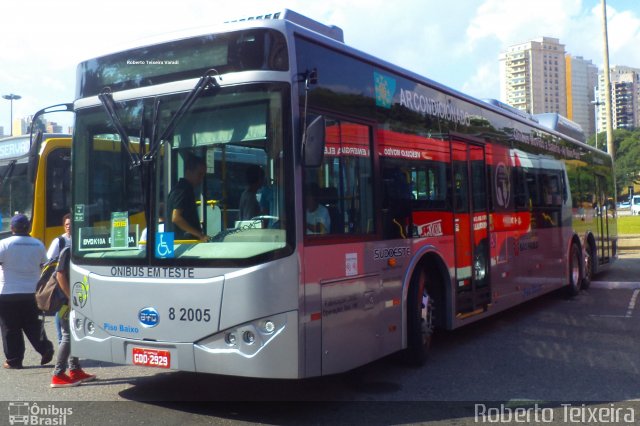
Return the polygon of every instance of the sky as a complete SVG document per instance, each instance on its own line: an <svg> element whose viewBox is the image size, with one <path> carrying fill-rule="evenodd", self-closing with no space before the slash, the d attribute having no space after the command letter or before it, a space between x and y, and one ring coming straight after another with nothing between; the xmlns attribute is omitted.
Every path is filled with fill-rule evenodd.
<svg viewBox="0 0 640 426"><path fill-rule="evenodd" d="M3 0L1 10L4 19L0 25L0 95L17 94L23 98L13 102L13 117L24 117L50 105L74 101L77 64L84 60L132 46L163 34L210 26L229 20L273 12L288 8L325 24L336 25L343 29L346 43L358 49L403 67L460 91L479 98L499 98L499 54L509 46L544 36L558 38L570 55L584 57L602 69L603 59L601 0L395 0L319 0L113 0L106 2L71 0ZM622 65L640 68L640 0L607 0L607 8L610 66ZM0 98L0 124L8 135L11 110L9 101ZM57 114L47 119L67 125L72 123L72 114Z"/></svg>

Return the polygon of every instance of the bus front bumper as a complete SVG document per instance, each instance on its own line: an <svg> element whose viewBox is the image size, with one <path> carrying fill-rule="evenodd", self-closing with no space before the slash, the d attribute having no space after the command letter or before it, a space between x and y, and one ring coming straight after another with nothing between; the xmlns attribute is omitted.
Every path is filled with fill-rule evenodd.
<svg viewBox="0 0 640 426"><path fill-rule="evenodd" d="M84 317L78 311L72 310L71 315L72 352L74 356L122 364L128 364L175 370L250 377L273 378L302 378L300 364L301 354L299 342L298 311L291 311L262 318L236 326L207 337L194 343L165 342L159 341L131 339L111 335L104 330L92 324L90 319Z"/></svg>

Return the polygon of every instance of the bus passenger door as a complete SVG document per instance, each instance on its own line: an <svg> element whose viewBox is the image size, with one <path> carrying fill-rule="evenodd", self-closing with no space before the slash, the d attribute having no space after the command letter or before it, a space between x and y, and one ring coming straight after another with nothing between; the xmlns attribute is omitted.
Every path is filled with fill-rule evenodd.
<svg viewBox="0 0 640 426"><path fill-rule="evenodd" d="M611 247L609 241L609 226L608 219L609 215L608 208L608 202L605 189L606 187L606 180L604 176L596 175L596 213L596 233L598 260L599 264L603 264L609 261Z"/></svg>
<svg viewBox="0 0 640 426"><path fill-rule="evenodd" d="M484 146L460 141L452 141L454 217L456 264L456 289L455 294L456 316L462 317L483 312L491 300L491 295L489 275L489 253L486 163Z"/></svg>

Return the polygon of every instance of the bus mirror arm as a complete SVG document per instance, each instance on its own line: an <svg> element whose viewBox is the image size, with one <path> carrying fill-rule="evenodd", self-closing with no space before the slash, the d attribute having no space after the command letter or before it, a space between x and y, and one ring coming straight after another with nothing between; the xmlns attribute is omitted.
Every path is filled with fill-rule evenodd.
<svg viewBox="0 0 640 426"><path fill-rule="evenodd" d="M73 112L73 103L64 103L50 106L37 111L33 116L30 128L30 144L27 174L28 172L28 178L31 183L34 183L36 177L39 158L39 153L43 138L44 129L37 125L39 117L47 113L64 112ZM34 140L34 131L36 127L38 127L36 135Z"/></svg>
<svg viewBox="0 0 640 426"><path fill-rule="evenodd" d="M33 136L34 129L36 126L37 120L43 115L48 113L63 112L73 112L73 103L64 103L62 104L58 104L47 107L40 110L35 113L32 118L32 123L30 127L30 147L33 148L34 141ZM39 128L38 131L43 131L45 128Z"/></svg>
<svg viewBox="0 0 640 426"><path fill-rule="evenodd" d="M303 131L301 144L302 150L303 164L308 167L319 167L323 160L325 136L325 120L323 116L316 116L309 124L308 103L308 99L310 86L318 83L318 74L316 68L306 72L302 75L303 79L305 95L304 99L303 124Z"/></svg>

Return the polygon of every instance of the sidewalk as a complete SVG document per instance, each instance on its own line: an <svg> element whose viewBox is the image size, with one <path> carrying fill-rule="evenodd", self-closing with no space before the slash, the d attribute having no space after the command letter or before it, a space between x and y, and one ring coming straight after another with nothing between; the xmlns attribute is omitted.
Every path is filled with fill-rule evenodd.
<svg viewBox="0 0 640 426"><path fill-rule="evenodd" d="M620 252L638 250L640 250L640 235L636 234L626 234L622 235L618 235L618 248Z"/></svg>

